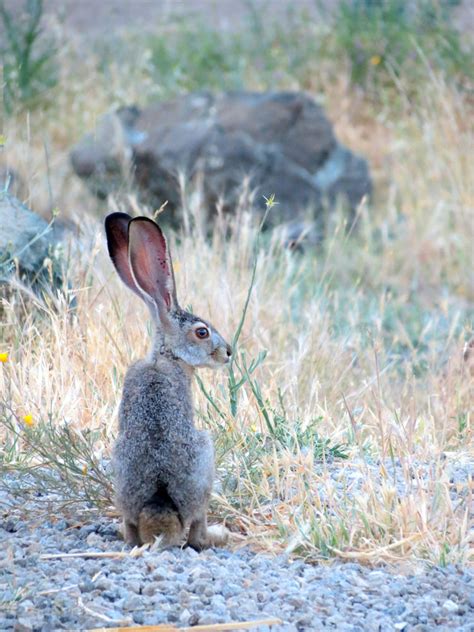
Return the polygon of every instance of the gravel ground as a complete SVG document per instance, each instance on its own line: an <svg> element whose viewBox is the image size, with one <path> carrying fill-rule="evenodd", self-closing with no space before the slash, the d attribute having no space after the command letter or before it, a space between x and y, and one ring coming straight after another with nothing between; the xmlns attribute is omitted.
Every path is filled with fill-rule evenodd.
<svg viewBox="0 0 474 632"><path fill-rule="evenodd" d="M46 507L33 498L25 504L2 492L0 498L0 630L23 632L34 630L79 630L113 626L155 625L169 623L179 627L278 617L283 623L270 628L277 631L334 629L343 631L440 630L474 631L474 572L453 567L424 569L406 575L387 567L369 568L353 563L335 562L329 565L312 565L283 556L273 557L253 552L247 547L236 550L209 550L199 554L191 549L165 551L147 550L132 558L119 537L117 520L105 518L80 519L77 515L40 514ZM43 559L45 555L81 553L87 552L119 553L114 557L65 557L57 559ZM472 471L464 465L452 472L452 479L465 479ZM269 630L269 626L258 626L258 630Z"/></svg>
<svg viewBox="0 0 474 632"><path fill-rule="evenodd" d="M104 520L77 528L65 520L37 525L33 530L25 522L6 519L0 527L0 602L4 601L0 619L0 629L24 632L31 630L78 630L105 626L152 625L167 623L183 626L279 617L284 623L273 626L273 630L310 630L331 629L344 631L381 630L474 630L474 577L472 573L453 568L437 568L414 575L403 576L381 568L372 570L353 563L316 566L282 556L274 558L244 549L234 552L226 550L210 550L199 554L191 549L164 551L147 551L137 557L90 559L84 557L44 560L41 555L90 551L123 551L123 545L117 538L117 524Z"/></svg>

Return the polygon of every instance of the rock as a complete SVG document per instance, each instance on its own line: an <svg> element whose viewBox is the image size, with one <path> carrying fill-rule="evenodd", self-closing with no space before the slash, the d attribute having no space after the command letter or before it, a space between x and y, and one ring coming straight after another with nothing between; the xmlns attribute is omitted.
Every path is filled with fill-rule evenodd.
<svg viewBox="0 0 474 632"><path fill-rule="evenodd" d="M127 581L127 587L129 591L136 594L140 594L141 592L141 582L134 579Z"/></svg>
<svg viewBox="0 0 474 632"><path fill-rule="evenodd" d="M104 576L100 576L96 581L95 584L95 588L100 591L105 591L110 590L113 586L113 582L108 578Z"/></svg>
<svg viewBox="0 0 474 632"><path fill-rule="evenodd" d="M0 193L6 193L19 199L24 200L27 198L28 192L25 182L18 172L11 168L6 166L0 165Z"/></svg>
<svg viewBox="0 0 474 632"><path fill-rule="evenodd" d="M142 593L144 596L151 597L156 593L156 587L154 583L151 583L146 585L143 589Z"/></svg>
<svg viewBox="0 0 474 632"><path fill-rule="evenodd" d="M91 547L99 547L102 543L102 539L96 532L92 532L87 536L86 540L87 544Z"/></svg>
<svg viewBox="0 0 474 632"><path fill-rule="evenodd" d="M442 605L443 609L451 613L457 613L459 609L459 605L449 599L447 599Z"/></svg>
<svg viewBox="0 0 474 632"><path fill-rule="evenodd" d="M205 625L214 625L216 624L216 620L220 617L217 615L211 613L205 612L200 614L199 615L199 619L198 617L197 623L202 626Z"/></svg>
<svg viewBox="0 0 474 632"><path fill-rule="evenodd" d="M0 191L0 282L7 282L17 269L22 280L27 280L32 284L36 284L41 281L52 281L60 287L61 282L60 267L60 257L56 234L46 221L25 206L16 198L6 193Z"/></svg>
<svg viewBox="0 0 474 632"><path fill-rule="evenodd" d="M240 588L241 587L236 584L230 583L226 583L223 587L221 591L222 596L226 599L230 597L234 596L240 593Z"/></svg>
<svg viewBox="0 0 474 632"><path fill-rule="evenodd" d="M36 628L35 623L32 619L24 617L20 617L16 623L15 622L14 631L17 632L32 632Z"/></svg>
<svg viewBox="0 0 474 632"><path fill-rule="evenodd" d="M143 611L137 611L133 613L133 621L138 624L141 625L144 623L144 619L145 619Z"/></svg>
<svg viewBox="0 0 474 632"><path fill-rule="evenodd" d="M309 96L303 93L281 92L258 93L234 92L215 96L209 93L193 93L141 109L131 106L103 116L94 132L84 137L71 151L71 161L76 174L85 180L92 191L102 198L124 186L131 176L145 201L157 207L167 200L175 214L180 206L180 173L196 184L201 181L206 204L211 211L221 199L225 209L232 210L245 195L257 210L266 207L264 198L274 194L278 204L271 216L279 222L300 220L308 207L318 216L325 201L332 207L342 198L353 212L363 197L371 193L371 182L367 162L338 143L322 108Z"/></svg>
<svg viewBox="0 0 474 632"><path fill-rule="evenodd" d="M127 611L133 611L138 609L142 607L142 599L138 595L134 594L124 599L123 605L123 609Z"/></svg>
<svg viewBox="0 0 474 632"><path fill-rule="evenodd" d="M397 603L389 608L388 608L387 612L393 617L402 615L405 611L406 607L404 603Z"/></svg>
<svg viewBox="0 0 474 632"><path fill-rule="evenodd" d="M127 120L126 116L122 119L113 113L103 116L94 134L87 136L71 154L71 159L74 169L79 177L87 179L90 187L99 198L104 198L117 187L121 185L125 171L128 166L131 153L129 143L125 137L125 130L124 125Z"/></svg>
<svg viewBox="0 0 474 632"><path fill-rule="evenodd" d="M185 625L189 625L190 620L192 615L191 614L189 610L185 608L185 610L184 608L179 616L179 620L180 624Z"/></svg>

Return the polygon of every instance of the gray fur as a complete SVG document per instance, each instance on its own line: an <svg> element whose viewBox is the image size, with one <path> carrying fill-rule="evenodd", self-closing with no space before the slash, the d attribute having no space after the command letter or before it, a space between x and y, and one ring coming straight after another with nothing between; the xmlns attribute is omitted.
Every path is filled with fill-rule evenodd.
<svg viewBox="0 0 474 632"><path fill-rule="evenodd" d="M113 455L116 503L124 519L125 538L131 544L142 544L140 533L156 530L155 536L162 536L165 544L177 544L189 527L188 543L197 549L224 543L227 539L224 531L218 535L207 529L206 514L214 477L214 454L212 440L207 431L200 431L195 427L192 394L192 383L195 369L200 366L217 367L228 363L231 351L229 345L209 323L180 308L177 302L171 260L166 246L166 254L170 268L169 285L172 304L167 309L165 303L148 295L144 296L155 322L155 334L152 349L147 359L136 362L127 370L119 413L119 431ZM126 276L116 263L126 261L127 257L120 257L111 251L110 227L115 221L116 213L108 218L106 226L111 256L122 278ZM167 507L148 505L158 490L164 490ZM206 328L210 335L204 340L198 339L199 328ZM136 279L140 276L132 266L132 274L126 277ZM140 519L147 520L146 529L140 530ZM154 236L148 219L144 229ZM142 230L139 223L134 228L135 232ZM137 237L133 244L141 242Z"/></svg>

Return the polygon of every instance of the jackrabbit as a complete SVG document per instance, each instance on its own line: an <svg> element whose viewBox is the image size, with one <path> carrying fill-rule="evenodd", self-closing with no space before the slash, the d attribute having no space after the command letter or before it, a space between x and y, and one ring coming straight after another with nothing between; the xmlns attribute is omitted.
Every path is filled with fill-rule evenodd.
<svg viewBox="0 0 474 632"><path fill-rule="evenodd" d="M119 413L119 431L113 454L116 502L123 516L124 538L131 545L153 542L156 536L162 536L162 546L179 545L189 527L187 543L197 550L226 543L228 534L224 527L207 527L207 511L214 475L214 456L212 440L207 432L197 430L193 420L192 381L196 367L219 367L229 363L232 349L209 323L182 309L178 304L171 258L165 237L157 224L146 217L133 218L123 213L112 213L106 218L105 223L109 254L122 281L145 301L150 310L155 326L153 345L148 357L133 364L127 371Z"/></svg>

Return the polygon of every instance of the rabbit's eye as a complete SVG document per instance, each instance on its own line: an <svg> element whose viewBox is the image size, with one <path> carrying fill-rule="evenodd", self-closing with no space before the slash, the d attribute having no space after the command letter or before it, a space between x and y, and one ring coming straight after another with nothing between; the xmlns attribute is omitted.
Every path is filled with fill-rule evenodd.
<svg viewBox="0 0 474 632"><path fill-rule="evenodd" d="M205 339L209 337L209 330L205 327L200 327L195 330L195 332L196 336L200 339Z"/></svg>

